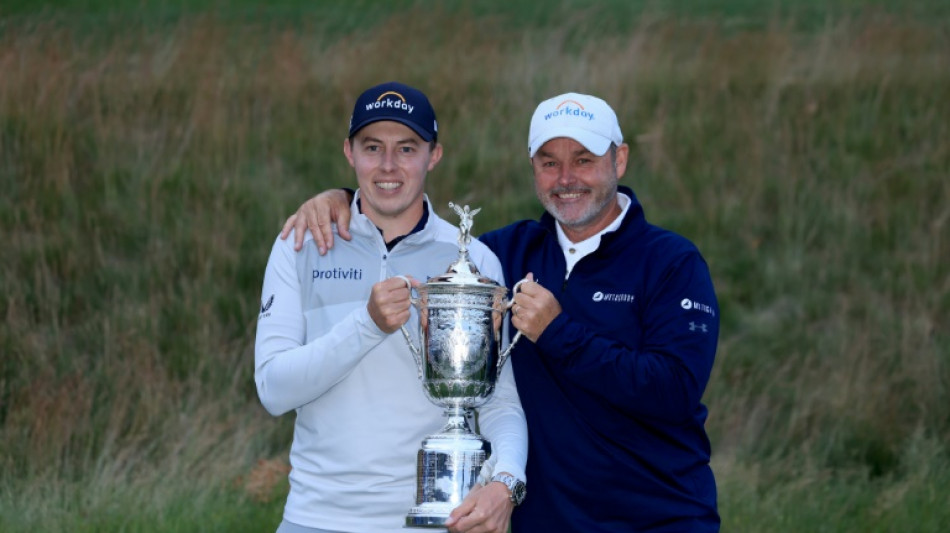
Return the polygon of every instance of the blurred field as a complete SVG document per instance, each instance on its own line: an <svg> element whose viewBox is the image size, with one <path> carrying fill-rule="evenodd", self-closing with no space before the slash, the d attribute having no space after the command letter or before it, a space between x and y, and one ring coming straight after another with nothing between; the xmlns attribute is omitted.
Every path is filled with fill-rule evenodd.
<svg viewBox="0 0 950 533"><path fill-rule="evenodd" d="M614 105L635 158L624 182L636 190L651 221L681 232L699 245L713 270L722 309L723 330L716 366L706 396L724 532L945 531L950 521L950 87L950 9L942 2L801 2L794 7L741 0L714 2L503 3L394 2L234 4L134 3L120 8L96 2L11 3L0 11L0 313L0 531L270 531L281 517L292 416L273 419L260 408L252 382L253 337L264 265L281 221L316 190L355 183L340 151L352 102L366 86L394 78L424 88L437 108L446 156L430 177L429 196L444 215L450 200L484 207L474 232L539 213L525 152L528 120L537 101L568 90L598 94Z"/></svg>

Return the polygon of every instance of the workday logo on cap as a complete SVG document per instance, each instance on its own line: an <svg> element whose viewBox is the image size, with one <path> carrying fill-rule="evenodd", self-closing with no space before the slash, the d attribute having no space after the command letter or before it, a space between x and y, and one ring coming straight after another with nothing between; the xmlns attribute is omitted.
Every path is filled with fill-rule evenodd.
<svg viewBox="0 0 950 533"><path fill-rule="evenodd" d="M550 120L559 116L569 116L578 117L589 121L594 120L594 114L590 111L586 110L580 102L572 99L565 99L556 106L554 112L545 113L544 118L546 120Z"/></svg>
<svg viewBox="0 0 950 533"><path fill-rule="evenodd" d="M568 93L546 100L538 105L532 118L529 131L529 156L533 157L540 147L553 138L565 137L573 139L598 156L604 155L611 144L622 145L623 138L615 112L604 100L593 96L574 93Z"/></svg>
<svg viewBox="0 0 950 533"><path fill-rule="evenodd" d="M350 121L349 134L350 138L361 129L374 122L387 120L402 123L410 128L427 142L437 140L437 123L434 110L428 99L421 91L397 82L388 82L368 89L357 100Z"/></svg>
<svg viewBox="0 0 950 533"><path fill-rule="evenodd" d="M414 109L413 105L409 104L404 96L398 92L394 91L387 91L382 94L372 103L366 104L366 109L367 111L384 108L401 110L406 111L411 115Z"/></svg>

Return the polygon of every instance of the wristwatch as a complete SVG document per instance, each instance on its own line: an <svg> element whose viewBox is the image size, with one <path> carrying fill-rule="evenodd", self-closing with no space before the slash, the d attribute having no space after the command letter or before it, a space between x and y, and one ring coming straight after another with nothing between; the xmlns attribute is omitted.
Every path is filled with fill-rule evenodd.
<svg viewBox="0 0 950 533"><path fill-rule="evenodd" d="M510 501L516 506L520 505L524 500L526 496L526 487L524 482L509 474L502 473L496 475L491 478L490 482L500 482L507 486L510 492Z"/></svg>

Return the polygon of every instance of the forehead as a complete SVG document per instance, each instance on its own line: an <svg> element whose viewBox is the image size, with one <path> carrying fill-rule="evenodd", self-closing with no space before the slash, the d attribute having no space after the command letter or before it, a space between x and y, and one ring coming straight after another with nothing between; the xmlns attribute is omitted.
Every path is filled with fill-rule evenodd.
<svg viewBox="0 0 950 533"><path fill-rule="evenodd" d="M400 122L385 120L371 123L363 127L355 134L354 139L359 140L370 138L382 140L394 140L397 142L407 142L424 143L423 139L410 128Z"/></svg>

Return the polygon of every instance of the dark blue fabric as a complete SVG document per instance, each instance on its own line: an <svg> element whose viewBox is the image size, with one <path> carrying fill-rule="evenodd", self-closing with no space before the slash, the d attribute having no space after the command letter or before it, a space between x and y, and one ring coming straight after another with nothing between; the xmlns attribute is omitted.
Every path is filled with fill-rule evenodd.
<svg viewBox="0 0 950 533"><path fill-rule="evenodd" d="M352 138L359 130L371 123L383 120L400 122L410 128L426 142L438 141L438 130L435 112L428 98L419 90L401 83L392 81L375 86L363 92L356 101L350 120L348 137Z"/></svg>
<svg viewBox="0 0 950 533"><path fill-rule="evenodd" d="M539 221L520 221L480 237L500 258L509 287L530 272L557 297L563 311L546 329L536 344L523 338L513 350L511 362L529 427L528 498L512 515L513 532L703 532L719 530L715 481L710 465L710 445L704 426L708 411L701 401L713 364L719 332L719 310L708 267L696 247L684 237L648 223L632 190L620 187L633 201L618 231L604 235L598 250L579 261L565 282L566 263L557 239L554 219L546 212Z"/></svg>

